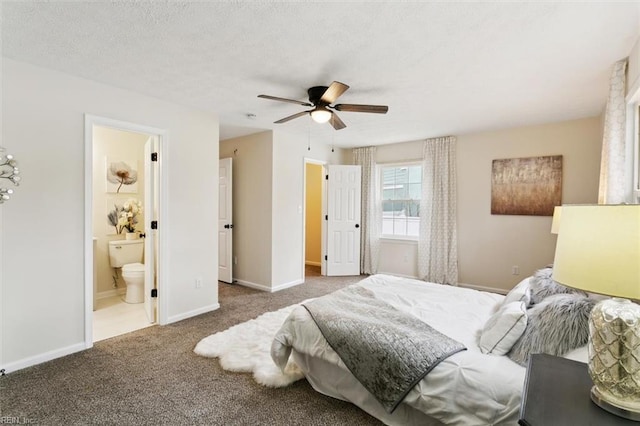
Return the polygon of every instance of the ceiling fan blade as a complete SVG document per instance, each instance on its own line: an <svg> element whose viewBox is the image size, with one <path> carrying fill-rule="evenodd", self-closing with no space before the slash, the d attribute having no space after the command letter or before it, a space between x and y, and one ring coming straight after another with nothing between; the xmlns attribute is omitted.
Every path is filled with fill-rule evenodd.
<svg viewBox="0 0 640 426"><path fill-rule="evenodd" d="M300 105L309 107L313 105L309 104L311 103L288 99L266 95L258 95L259 98L261 98L278 101L292 103Z"/></svg>
<svg viewBox="0 0 640 426"><path fill-rule="evenodd" d="M332 117L329 121L335 130L339 130L345 128L346 124L338 117L336 113L332 113Z"/></svg>
<svg viewBox="0 0 640 426"><path fill-rule="evenodd" d="M371 105L349 104L336 104L333 108L338 111L354 112L375 113L384 114L388 112L388 106L382 105Z"/></svg>
<svg viewBox="0 0 640 426"><path fill-rule="evenodd" d="M348 89L349 89L349 86L340 82L334 81L326 90L321 97L320 101L327 104L331 104Z"/></svg>
<svg viewBox="0 0 640 426"><path fill-rule="evenodd" d="M311 111L303 111L290 116L284 118L274 122L275 124L279 124L284 123L289 121L303 116L308 114Z"/></svg>

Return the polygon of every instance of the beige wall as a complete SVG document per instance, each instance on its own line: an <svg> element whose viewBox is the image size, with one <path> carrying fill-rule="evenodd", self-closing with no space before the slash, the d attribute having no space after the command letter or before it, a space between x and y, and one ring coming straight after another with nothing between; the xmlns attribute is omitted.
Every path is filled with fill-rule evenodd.
<svg viewBox="0 0 640 426"><path fill-rule="evenodd" d="M321 235L322 213L322 187L323 167L319 164L307 163L305 176L306 180L305 221L305 264L320 266L321 262Z"/></svg>
<svg viewBox="0 0 640 426"><path fill-rule="evenodd" d="M271 284L272 266L271 247L272 233L272 165L273 147L271 130L247 136L221 141L219 154L220 158L232 158L233 166L233 255L237 262L233 267L233 279L243 283L250 283L267 286Z"/></svg>
<svg viewBox="0 0 640 426"><path fill-rule="evenodd" d="M97 268L97 297L112 295L114 289L113 269L109 265L108 242L113 240L124 239L124 235L117 235L115 229L108 222L106 218L108 212L112 209L115 202L121 205L131 197L144 202L144 190L145 186L144 175L144 145L148 138L147 135L102 127L95 127L93 136L93 235L97 240L97 252L95 268ZM134 160L138 173L137 188L135 193L113 193L107 192L106 175L107 160ZM144 216L147 206L143 206L143 213L139 218L137 229L144 232ZM117 285L123 292L126 286L118 274Z"/></svg>
<svg viewBox="0 0 640 426"><path fill-rule="evenodd" d="M550 233L551 217L494 215L490 214L491 174L491 163L493 159L553 155L563 155L562 204L597 203L601 141L600 121L599 117L585 119L471 135L459 135L457 145L458 189L458 249L460 282L501 289L510 289L522 278L532 274L535 270L553 261L556 237ZM512 275L512 266L519 266L520 276Z"/></svg>
<svg viewBox="0 0 640 426"><path fill-rule="evenodd" d="M491 163L493 159L549 155L563 155L563 203L592 203L597 201L601 139L600 117L476 134L457 136L458 238L459 280L463 284L506 290L512 288L519 280L552 261L555 248L555 236L550 233L551 217L490 215L491 173ZM410 242L387 241L382 241L380 253L380 272L411 276L416 276L417 244ZM422 142L418 141L377 147L377 162L392 162L416 160L422 158ZM512 266L519 266L520 276L512 275Z"/></svg>

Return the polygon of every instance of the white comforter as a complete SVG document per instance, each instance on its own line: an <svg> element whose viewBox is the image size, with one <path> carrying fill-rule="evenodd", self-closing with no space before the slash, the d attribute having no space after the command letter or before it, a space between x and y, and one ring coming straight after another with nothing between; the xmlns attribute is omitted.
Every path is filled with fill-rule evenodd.
<svg viewBox="0 0 640 426"><path fill-rule="evenodd" d="M445 424L474 425L514 425L517 420L525 374L525 369L504 356L495 356L482 354L477 344L479 332L504 296L485 292L383 275L376 275L365 279L358 284L372 291L376 297L403 311L410 312L444 334L464 344L468 349L453 355L444 360L410 391L403 403ZM340 368L347 370L338 356L328 344L304 307L299 306L290 315L274 339L271 358L283 369L286 364L292 349L301 354L320 359Z"/></svg>

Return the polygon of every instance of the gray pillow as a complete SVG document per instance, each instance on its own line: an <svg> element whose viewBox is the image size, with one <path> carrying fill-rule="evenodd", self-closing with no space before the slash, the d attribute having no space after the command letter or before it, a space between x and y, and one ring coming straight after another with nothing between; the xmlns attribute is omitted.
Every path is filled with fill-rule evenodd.
<svg viewBox="0 0 640 426"><path fill-rule="evenodd" d="M528 322L522 337L513 346L507 356L514 361L522 365L526 365L531 354L540 353L561 356L569 351L585 345L588 341L589 333L588 319L591 311L596 301L590 298L574 294L557 294L545 298L543 302L527 310Z"/></svg>
<svg viewBox="0 0 640 426"><path fill-rule="evenodd" d="M557 294L577 294L582 296L586 296L585 292L564 286L552 279L553 268L550 265L535 272L530 281L530 305L534 305L541 302L544 299L549 296Z"/></svg>

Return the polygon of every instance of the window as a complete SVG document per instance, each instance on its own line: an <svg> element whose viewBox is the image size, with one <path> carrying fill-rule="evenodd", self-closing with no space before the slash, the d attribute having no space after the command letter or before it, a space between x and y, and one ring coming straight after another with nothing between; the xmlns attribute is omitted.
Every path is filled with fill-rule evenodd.
<svg viewBox="0 0 640 426"><path fill-rule="evenodd" d="M635 124L634 141L635 158L634 163L634 188L635 203L640 204L640 105L636 102L635 113L633 119Z"/></svg>
<svg viewBox="0 0 640 426"><path fill-rule="evenodd" d="M422 165L414 163L390 166L381 166L382 194L382 236L418 238L420 221L419 215L422 181Z"/></svg>

